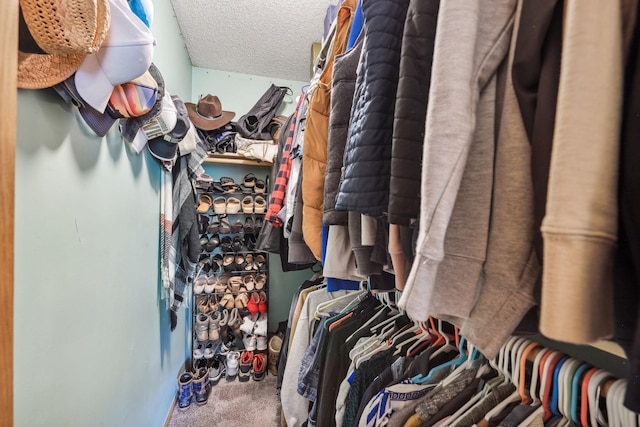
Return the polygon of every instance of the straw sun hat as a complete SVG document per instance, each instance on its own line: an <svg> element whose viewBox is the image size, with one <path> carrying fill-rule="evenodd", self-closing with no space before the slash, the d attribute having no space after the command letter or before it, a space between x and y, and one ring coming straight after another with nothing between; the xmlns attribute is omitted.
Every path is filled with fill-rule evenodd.
<svg viewBox="0 0 640 427"><path fill-rule="evenodd" d="M18 61L18 88L37 89L50 87L65 80L76 71L86 55L97 52L106 36L110 25L110 9L108 0L20 0L20 25Z"/></svg>

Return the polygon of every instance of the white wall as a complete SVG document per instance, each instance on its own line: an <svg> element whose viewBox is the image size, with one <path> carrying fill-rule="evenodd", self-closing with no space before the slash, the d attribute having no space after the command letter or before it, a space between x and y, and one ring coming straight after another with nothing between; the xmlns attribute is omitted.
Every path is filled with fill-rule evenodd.
<svg viewBox="0 0 640 427"><path fill-rule="evenodd" d="M17 150L16 154L14 408L16 426L159 426L163 424L175 394L176 376L186 358L186 313L182 310L177 330L171 333L158 278L159 194L160 167L147 153L137 156L125 147L115 129L103 139L95 137L76 114L50 90L32 91L20 90L18 94ZM156 0L153 32L157 39L155 62L162 72L168 89L188 100L191 92L191 66L168 0Z"/></svg>

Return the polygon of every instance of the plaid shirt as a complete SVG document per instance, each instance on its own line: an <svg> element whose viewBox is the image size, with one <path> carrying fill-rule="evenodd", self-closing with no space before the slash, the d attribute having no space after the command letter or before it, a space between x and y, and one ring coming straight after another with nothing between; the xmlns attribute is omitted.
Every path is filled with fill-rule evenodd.
<svg viewBox="0 0 640 427"><path fill-rule="evenodd" d="M277 216L283 207L286 193L287 186L291 170L292 162L290 154L295 132L295 126L301 105L305 97L304 95L300 95L296 109L288 131L282 155L282 160L274 185L265 219L270 222L276 227L280 227L283 225L282 220Z"/></svg>

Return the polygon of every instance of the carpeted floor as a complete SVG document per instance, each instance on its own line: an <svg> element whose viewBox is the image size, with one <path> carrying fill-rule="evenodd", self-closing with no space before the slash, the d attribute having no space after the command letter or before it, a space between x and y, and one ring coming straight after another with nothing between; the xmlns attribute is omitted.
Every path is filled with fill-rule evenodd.
<svg viewBox="0 0 640 427"><path fill-rule="evenodd" d="M275 427L280 425L280 403L277 395L276 384L276 377L268 374L264 381L258 382L250 380L241 384L237 378L231 383L223 379L213 387L207 405L198 405L194 402L185 410L179 410L177 405L168 423L168 427L225 427L236 426Z"/></svg>

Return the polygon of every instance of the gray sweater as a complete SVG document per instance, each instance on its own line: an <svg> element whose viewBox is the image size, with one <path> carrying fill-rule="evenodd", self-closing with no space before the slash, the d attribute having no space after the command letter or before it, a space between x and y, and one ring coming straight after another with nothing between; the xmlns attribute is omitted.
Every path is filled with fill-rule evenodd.
<svg viewBox="0 0 640 427"><path fill-rule="evenodd" d="M442 0L439 10L423 158L420 223L416 257L399 305L415 320L426 320L429 315L445 314L466 318L472 308L486 252L491 196L495 118L496 74L508 51L512 32L516 0L465 2ZM471 151L473 160L467 162ZM438 273L442 263L443 273Z"/></svg>

